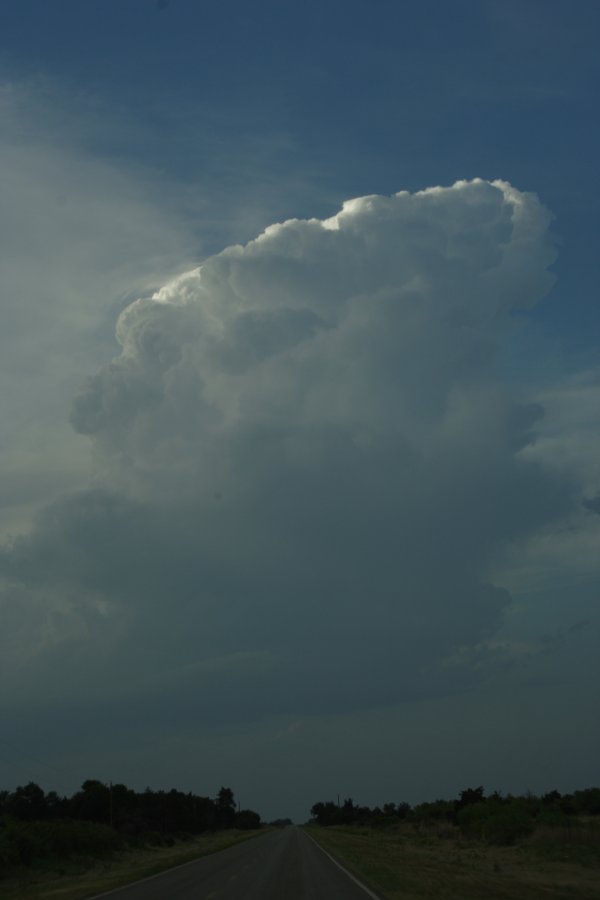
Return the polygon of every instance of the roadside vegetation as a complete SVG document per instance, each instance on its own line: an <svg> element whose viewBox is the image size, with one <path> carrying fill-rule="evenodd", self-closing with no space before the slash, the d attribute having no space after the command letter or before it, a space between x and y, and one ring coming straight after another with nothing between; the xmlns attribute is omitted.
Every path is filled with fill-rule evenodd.
<svg viewBox="0 0 600 900"><path fill-rule="evenodd" d="M222 787L214 799L174 790L136 792L123 785L108 785L89 779L73 797L60 797L54 792L46 793L34 782L0 794L0 894L4 900L32 900L51 896L57 900L78 900L222 849L260 833L260 815L252 810L237 810L232 789Z"/></svg>
<svg viewBox="0 0 600 900"><path fill-rule="evenodd" d="M358 806L350 799L339 805L331 801L314 804L308 833L382 897L391 900L419 900L436 897L445 900L538 900L592 900L600 897L600 789L593 788L565 795L553 791L540 798L530 794L519 797L494 793L486 797L482 787L464 790L455 801L440 800L412 807L405 803L388 803L374 809Z"/></svg>
<svg viewBox="0 0 600 900"><path fill-rule="evenodd" d="M208 832L198 836L180 836L165 844L157 845L150 841L133 845L127 844L121 849L104 857L96 855L80 854L66 858L46 857L29 866L13 870L0 880L0 895L3 900L84 900L99 894L160 873L179 865L196 860L263 833L263 830L243 830L231 829L226 831Z"/></svg>

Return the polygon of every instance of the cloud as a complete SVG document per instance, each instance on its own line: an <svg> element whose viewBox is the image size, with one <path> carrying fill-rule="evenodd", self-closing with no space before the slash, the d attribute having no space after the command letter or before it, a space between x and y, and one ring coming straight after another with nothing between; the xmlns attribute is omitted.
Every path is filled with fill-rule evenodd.
<svg viewBox="0 0 600 900"><path fill-rule="evenodd" d="M3 303L3 327L0 336L0 397L4 412L0 433L5 469L0 485L0 536L27 529L35 511L61 493L82 486L90 476L89 443L74 433L67 420L72 397L85 377L115 352L114 322L119 312L135 298L147 294L218 247L252 236L282 210L310 202L318 192L305 168L285 169L285 187L277 160L292 150L287 136L249 123L242 139L238 134L241 119L227 116L205 103L199 116L198 97L191 106L181 97L178 105L158 99L155 111L163 125L157 132L154 114L150 123L113 100L106 104L98 93L39 74L31 78L0 79L0 172L2 176L2 203L0 207L0 293Z"/></svg>
<svg viewBox="0 0 600 900"><path fill-rule="evenodd" d="M600 399L600 370L589 369L554 380L532 398L546 411L543 419L538 423L536 440L520 451L520 457L571 483L578 500L566 515L548 523L526 539L511 544L497 575L510 589L521 592L541 592L559 589L572 596L577 587L594 586L600 574L599 559L597 549L600 536L600 521L595 513L599 511L600 474L598 463L600 451L600 433L596 413Z"/></svg>
<svg viewBox="0 0 600 900"><path fill-rule="evenodd" d="M0 530L6 534L27 526L33 511L60 493L87 482L89 475L89 447L74 434L67 421L72 395L87 373L114 352L114 317L133 297L152 289L181 268L182 260L191 258L190 239L181 219L171 209L160 209L147 174L127 172L91 148L108 129L91 98L80 94L75 112L67 92L41 78L28 82L0 82L0 171L2 175L2 204L0 210L0 293L3 303L3 325L0 340L1 397L3 412L0 433L5 467L0 489ZM110 131L116 141L120 126L113 121Z"/></svg>
<svg viewBox="0 0 600 900"><path fill-rule="evenodd" d="M515 311L530 307L549 290L554 253L549 214L535 197L502 182L472 181L419 192L351 199L330 219L291 220L270 227L247 245L230 247L123 310L116 327L121 354L101 368L75 400L71 422L94 443L95 487L59 500L41 514L31 532L5 548L0 564L11 595L45 613L31 613L37 635L31 683L22 672L22 693L39 693L39 672L49 670L55 691L74 704L89 696L110 696L113 711L136 695L138 715L199 716L205 722L365 708L460 688L483 677L486 652L495 671L499 656L493 638L512 599L501 583L490 583L490 566L506 544L527 539L571 508L573 489L569 478L527 458L543 409L501 381L494 360Z"/></svg>
<svg viewBox="0 0 600 900"><path fill-rule="evenodd" d="M600 494L590 498L585 498L583 501L583 507L593 513L600 514Z"/></svg>

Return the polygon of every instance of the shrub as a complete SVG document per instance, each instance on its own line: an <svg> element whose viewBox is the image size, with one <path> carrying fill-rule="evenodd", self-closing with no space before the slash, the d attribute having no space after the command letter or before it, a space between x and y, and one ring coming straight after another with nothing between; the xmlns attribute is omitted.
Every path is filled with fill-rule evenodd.
<svg viewBox="0 0 600 900"><path fill-rule="evenodd" d="M252 810L245 809L238 811L235 815L235 827L244 830L259 829L261 824L260 815Z"/></svg>
<svg viewBox="0 0 600 900"><path fill-rule="evenodd" d="M495 804L488 801L469 805L460 810L457 817L458 824L461 831L465 836L481 840L491 844L502 845L511 845L532 833L535 823L529 815L515 803L507 803Z"/></svg>
<svg viewBox="0 0 600 900"><path fill-rule="evenodd" d="M52 858L62 859L84 855L103 857L111 854L123 846L122 838L111 828L96 823L64 821L44 822L23 822L11 821L0 831L0 862L5 867L17 865L29 866L39 859Z"/></svg>

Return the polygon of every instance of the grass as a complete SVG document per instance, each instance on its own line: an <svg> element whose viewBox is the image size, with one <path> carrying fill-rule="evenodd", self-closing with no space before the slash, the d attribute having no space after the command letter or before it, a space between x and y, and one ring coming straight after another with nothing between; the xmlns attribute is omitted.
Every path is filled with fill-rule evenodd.
<svg viewBox="0 0 600 900"><path fill-rule="evenodd" d="M461 838L451 826L446 826L443 834L433 829L420 831L409 825L383 831L350 827L306 827L307 831L319 844L385 900L527 900L600 900L600 844L597 832L588 840L555 833L535 834L522 844L511 847L495 847Z"/></svg>
<svg viewBox="0 0 600 900"><path fill-rule="evenodd" d="M219 851L240 842L265 833L266 829L238 831L234 830L206 834L186 840L177 841L173 846L137 848L118 852L108 859L81 858L77 860L40 864L33 868L23 869L0 881L0 894L3 900L84 900L95 895L159 873L173 867Z"/></svg>

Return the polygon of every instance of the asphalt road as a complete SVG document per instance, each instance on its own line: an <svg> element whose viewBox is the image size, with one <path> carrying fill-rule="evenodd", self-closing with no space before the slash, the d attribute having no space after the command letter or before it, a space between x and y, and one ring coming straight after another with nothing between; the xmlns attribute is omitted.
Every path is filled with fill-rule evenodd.
<svg viewBox="0 0 600 900"><path fill-rule="evenodd" d="M288 827L244 842L220 852L146 880L99 896L112 900L367 900L376 896L362 887L332 861L311 839L298 828Z"/></svg>

